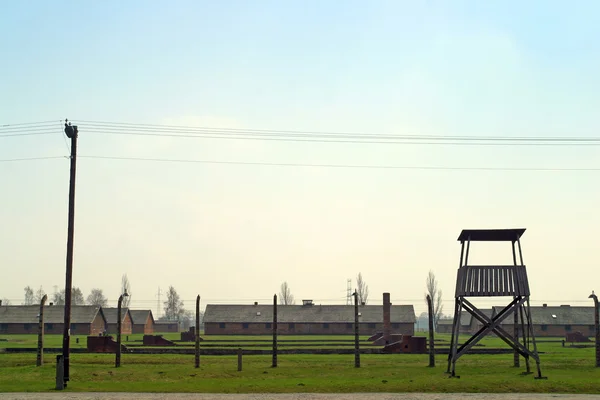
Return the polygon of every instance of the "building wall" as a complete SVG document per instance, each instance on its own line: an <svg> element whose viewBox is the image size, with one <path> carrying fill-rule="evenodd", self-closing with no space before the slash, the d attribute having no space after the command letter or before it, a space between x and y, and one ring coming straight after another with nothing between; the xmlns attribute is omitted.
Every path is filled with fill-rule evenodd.
<svg viewBox="0 0 600 400"><path fill-rule="evenodd" d="M126 313L124 317L123 321L121 325L121 334L131 334L132 332L132 321L129 313ZM118 324L116 323L110 323L107 327L107 333L112 334L117 334L118 328Z"/></svg>
<svg viewBox="0 0 600 400"><path fill-rule="evenodd" d="M439 324L436 331L438 333L452 333L452 327L454 327L450 324Z"/></svg>
<svg viewBox="0 0 600 400"><path fill-rule="evenodd" d="M162 324L164 323L158 324L154 324L154 333L177 333L179 332L179 328L178 324L175 320L174 322L167 324Z"/></svg>
<svg viewBox="0 0 600 400"><path fill-rule="evenodd" d="M567 333L581 332L585 336L591 337L595 336L595 329L593 325L536 325L533 326L534 334L537 337L565 337ZM513 324L502 324L502 326L508 333L513 334ZM519 335L522 336L522 334L519 329Z"/></svg>
<svg viewBox="0 0 600 400"><path fill-rule="evenodd" d="M149 314L144 324L133 324L132 327L132 333L136 333L149 335L153 334L155 330L154 327L154 323Z"/></svg>
<svg viewBox="0 0 600 400"><path fill-rule="evenodd" d="M17 323L2 323L0 326L0 334L38 334L38 324L36 323L29 324ZM62 323L61 326L62 328Z"/></svg>
<svg viewBox="0 0 600 400"><path fill-rule="evenodd" d="M91 335L95 336L100 334L104 329L104 322L101 316L99 316L99 324L95 320L93 324L87 323L71 324L71 335ZM0 334L38 334L38 324L8 323L10 324L0 324ZM63 334L64 323L44 323L44 334Z"/></svg>
<svg viewBox="0 0 600 400"><path fill-rule="evenodd" d="M106 329L106 324L104 319L100 313L98 313L95 318L92 322L90 329L89 335L93 336L97 336L103 333Z"/></svg>
<svg viewBox="0 0 600 400"><path fill-rule="evenodd" d="M340 334L347 335L354 334L354 323L331 323L327 324L319 323L294 323L294 324L279 322L277 328L278 334L303 335L311 334L320 335L325 335L329 334L336 335ZM272 323L204 323L204 330L206 335L225 335L229 334L242 335L263 335L272 334ZM397 334L414 335L414 324L410 323L392 323L391 326L392 333ZM383 331L383 323L370 324L368 323L361 323L359 329L361 334L365 335Z"/></svg>

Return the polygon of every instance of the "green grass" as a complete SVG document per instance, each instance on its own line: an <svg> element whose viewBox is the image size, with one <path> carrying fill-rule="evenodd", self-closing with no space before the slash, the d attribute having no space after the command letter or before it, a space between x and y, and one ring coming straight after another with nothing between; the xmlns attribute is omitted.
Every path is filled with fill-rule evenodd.
<svg viewBox="0 0 600 400"><path fill-rule="evenodd" d="M535 380L532 375L520 375L524 368L524 360L520 369L512 368L512 354L494 355L466 355L457 362L457 369L460 379L449 379L445 372L445 355L437 355L437 368L427 368L428 356L403 354L387 355L361 355L361 368L355 368L353 355L279 355L279 368L270 368L271 356L243 356L243 371L237 372L237 356L202 356L200 369L194 369L194 355L139 355L123 354L121 368L114 368L114 354L72 354L70 391L212 392L231 393L270 392L503 392L600 393L600 368L594 368L594 349L562 347L560 341L548 343L540 343L542 371L549 380ZM54 355L46 354L46 364L42 367L35 367L35 353L20 354L0 354L0 388L5 392L24 391L53 391L55 377ZM507 348L498 338L490 337L483 340L486 347ZM19 338L26 343L31 338ZM60 348L60 334L56 347Z"/></svg>
<svg viewBox="0 0 600 400"><path fill-rule="evenodd" d="M306 347L306 340L310 340L312 344L317 344L321 347L326 344L330 347L344 347L353 346L354 340L353 336L321 335L302 336L298 335L291 336L285 335L281 335L277 338L280 345L285 347L294 346L294 341L301 340L299 343L305 345L297 347ZM259 336L229 335L221 336L203 336L204 341L200 343L210 344L214 347L242 347L245 345L260 345L266 348L271 348L272 336L266 335ZM22 335L0 335L0 349L5 348L37 348L37 335L33 334L24 334ZM44 336L44 348L62 348L62 335L53 334ZM122 335L122 340L125 345L142 345L143 334L132 334L128 335ZM71 348L85 348L87 341L86 335L71 336L70 345ZM176 341L180 341L180 334L176 333L165 333L161 335L166 339ZM194 342L175 342L179 346L194 346ZM365 335L359 338L365 346L370 345L370 342L366 342L369 336ZM338 342L343 339L346 342ZM112 335L115 339L117 335Z"/></svg>

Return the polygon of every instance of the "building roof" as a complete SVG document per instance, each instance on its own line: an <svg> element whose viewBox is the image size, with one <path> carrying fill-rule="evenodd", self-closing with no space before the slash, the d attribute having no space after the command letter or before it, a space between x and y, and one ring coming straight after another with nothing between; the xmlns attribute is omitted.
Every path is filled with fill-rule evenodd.
<svg viewBox="0 0 600 400"><path fill-rule="evenodd" d="M148 315L151 319L153 323L154 321L153 315L151 310L129 310L132 320L133 324L145 324L148 318Z"/></svg>
<svg viewBox="0 0 600 400"><path fill-rule="evenodd" d="M172 320L156 320L155 323L157 325L165 325L178 324L178 321Z"/></svg>
<svg viewBox="0 0 600 400"><path fill-rule="evenodd" d="M463 310L461 311L460 326L470 326L474 319L474 317L467 311ZM492 318L494 314L494 308L488 309L479 309L483 314L490 318ZM438 324L447 325L453 325L453 318L438 319Z"/></svg>
<svg viewBox="0 0 600 400"><path fill-rule="evenodd" d="M463 229L457 240L463 242L468 240L473 241L516 241L522 236L526 229L522 228L517 229Z"/></svg>
<svg viewBox="0 0 600 400"><path fill-rule="evenodd" d="M294 305L278 305L277 312L278 322L285 323L347 323L354 322L354 305L314 305L310 306ZM223 322L236 323L268 323L273 321L273 305L236 305L208 304L206 308L203 323L219 323ZM416 320L413 305L392 305L390 318L392 323L414 323ZM378 305L359 306L359 321L365 323L383 323L383 306Z"/></svg>
<svg viewBox="0 0 600 400"><path fill-rule="evenodd" d="M105 317L108 324L116 324L118 321L118 308L102 308ZM122 308L121 311L122 322L124 321L129 310L128 308ZM130 312L130 317L133 321L133 319Z"/></svg>
<svg viewBox="0 0 600 400"><path fill-rule="evenodd" d="M533 325L594 325L594 307L561 305L562 306L531 306L530 311ZM503 324L512 324L514 319L510 316L503 321ZM503 308L495 307L498 312Z"/></svg>
<svg viewBox="0 0 600 400"><path fill-rule="evenodd" d="M32 323L37 324L39 321L39 305L24 306L22 305L8 306L0 306L0 323ZM79 324L91 323L99 313L106 322L105 317L100 306L72 306L71 311L71 323ZM44 306L44 323L64 323L64 306L55 305L51 306Z"/></svg>

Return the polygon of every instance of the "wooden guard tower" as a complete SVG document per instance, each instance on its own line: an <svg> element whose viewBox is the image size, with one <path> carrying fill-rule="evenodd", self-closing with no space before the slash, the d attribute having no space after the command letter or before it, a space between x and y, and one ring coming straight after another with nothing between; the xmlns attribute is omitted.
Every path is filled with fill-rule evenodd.
<svg viewBox="0 0 600 400"><path fill-rule="evenodd" d="M527 373L530 373L530 357L536 361L537 369L536 379L542 378L539 358L532 325L529 300L530 292L526 270L523 260L520 239L526 229L495 229L493 230L463 230L458 238L461 243L461 255L457 278L455 296L455 307L450 350L448 358L448 367L447 371L452 377L456 377L455 372L456 361L489 333L493 332L515 350L515 366L518 366L519 353L526 361ZM468 265L469 251L471 242L511 242L512 246L513 265ZM470 301L469 297L511 297L512 301L494 316L487 316ZM459 347L459 338L461 314L463 309L468 312L481 323L482 327ZM514 332L512 336L499 325L510 316L514 316ZM521 332L522 342L519 341L519 332Z"/></svg>

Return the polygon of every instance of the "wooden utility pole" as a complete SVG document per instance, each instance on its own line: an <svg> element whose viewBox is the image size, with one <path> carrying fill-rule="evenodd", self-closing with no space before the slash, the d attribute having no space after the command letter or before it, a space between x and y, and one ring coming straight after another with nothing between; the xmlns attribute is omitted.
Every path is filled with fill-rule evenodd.
<svg viewBox="0 0 600 400"><path fill-rule="evenodd" d="M73 258L74 232L75 193L76 171L78 127L73 126L65 119L65 133L71 141L70 170L69 200L68 217L68 233L67 244L66 267L65 292L64 321L62 355L63 361L63 384L62 389L67 388L67 383L70 379L69 373L70 359L70 336L71 314L72 280Z"/></svg>
<svg viewBox="0 0 600 400"><path fill-rule="evenodd" d="M117 346L115 360L115 367L117 368L121 366L121 343L122 321L122 304L124 297L128 297L128 293L126 292L119 296L118 303L118 309L117 332Z"/></svg>
<svg viewBox="0 0 600 400"><path fill-rule="evenodd" d="M275 294L273 298L273 325L272 330L273 328L272 361L272 367L277 367L277 361L278 363L277 356L277 295Z"/></svg>
<svg viewBox="0 0 600 400"><path fill-rule="evenodd" d="M592 298L594 302L594 306L595 328L595 349L596 367L600 367L600 315L599 304L597 296L593 293L587 298Z"/></svg>
<svg viewBox="0 0 600 400"><path fill-rule="evenodd" d="M36 366L43 366L43 357L44 335L44 306L47 299L47 295L45 293L40 302L39 320L38 333L38 342L37 357Z"/></svg>
<svg viewBox="0 0 600 400"><path fill-rule="evenodd" d="M434 337L434 313L432 300L429 294L426 297L428 306L429 334L429 367L435 367L435 360Z"/></svg>
<svg viewBox="0 0 600 400"><path fill-rule="evenodd" d="M360 364L359 329L359 315L358 294L356 290L353 294L354 298L354 318L355 324L354 322L355 336L355 368L359 368Z"/></svg>
<svg viewBox="0 0 600 400"><path fill-rule="evenodd" d="M196 302L196 311L195 334L195 368L199 368L200 364L200 295L197 295Z"/></svg>

